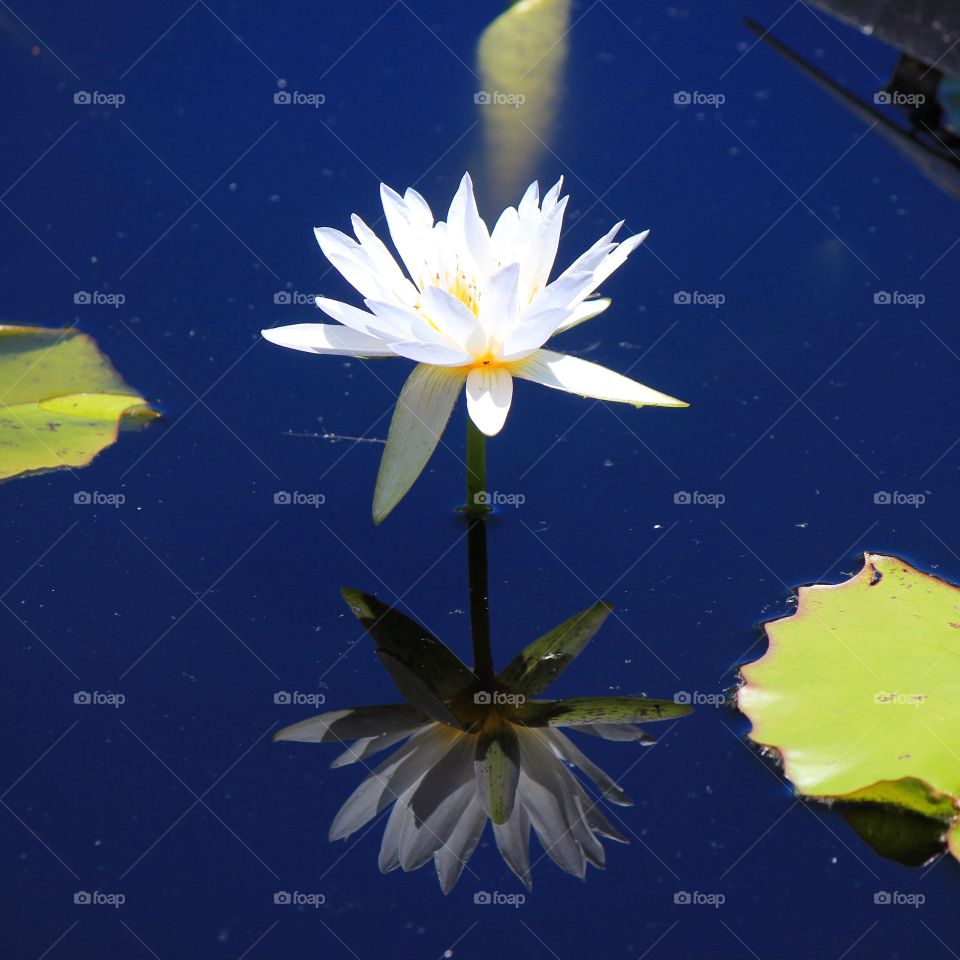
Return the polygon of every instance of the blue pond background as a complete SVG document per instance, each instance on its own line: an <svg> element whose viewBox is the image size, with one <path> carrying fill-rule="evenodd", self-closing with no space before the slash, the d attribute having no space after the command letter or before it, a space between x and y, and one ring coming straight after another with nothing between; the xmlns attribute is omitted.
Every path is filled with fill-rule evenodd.
<svg viewBox="0 0 960 960"><path fill-rule="evenodd" d="M317 710L273 702L278 691L324 695L329 708L395 699L391 685L337 591L348 584L394 600L469 657L460 460L441 449L411 495L379 530L368 519L380 445L300 436L325 432L380 439L409 365L312 358L260 342L261 327L317 318L296 294L352 295L315 247L314 225L346 226L351 211L378 223L377 181L417 186L440 212L481 153L472 48L502 4L299 2L75 5L36 0L0 11L0 177L4 322L81 326L166 418L140 434L126 434L88 468L3 485L3 722L0 906L4 955L28 958L453 957L932 957L957 955L958 864L949 860L915 871L878 858L835 813L797 803L779 774L744 743L745 720L707 702L648 750L590 740L590 755L621 780L637 806L614 813L631 846L608 845L608 868L579 883L543 860L521 908L474 904L476 891L521 892L487 836L455 890L444 899L431 869L381 876L375 867L382 823L346 846L326 843L328 825L361 771L327 769L335 748L270 743L272 731ZM753 38L740 19L752 15L868 99L888 78L897 53L803 6L756 0L678 6L602 0L578 5L560 127L539 169L546 184L563 174L572 200L559 260L567 263L617 219L653 231L649 241L605 287L615 306L602 318L566 335L565 346L691 402L689 411L615 408L520 383L507 430L490 445L490 488L526 499L499 512L490 529L493 642L500 663L538 633L603 595L618 609L555 692L715 696L733 683L737 665L763 652L757 622L789 611L790 587L852 574L863 550L895 553L953 580L960 578L955 490L958 466L957 208L890 148ZM324 93L323 107L273 104L279 80L290 90ZM122 107L75 105L76 90L124 93ZM675 105L677 90L724 94L722 108ZM121 708L74 704L77 690L123 693ZM324 894L319 908L274 905L279 890ZM74 904L79 890L124 894L122 908ZM73 304L79 290L124 294L122 307ZM923 293L922 307L874 304L876 291ZM324 494L323 507L274 504L276 491ZM924 894L923 907L874 904L877 891ZM124 494L122 507L75 504L77 491ZM875 503L877 491L924 494L922 507ZM675 904L678 891L724 895L722 907ZM724 295L722 306L675 303L679 291ZM675 502L680 491L723 496L722 506ZM448 440L459 451L465 416L459 407Z"/></svg>

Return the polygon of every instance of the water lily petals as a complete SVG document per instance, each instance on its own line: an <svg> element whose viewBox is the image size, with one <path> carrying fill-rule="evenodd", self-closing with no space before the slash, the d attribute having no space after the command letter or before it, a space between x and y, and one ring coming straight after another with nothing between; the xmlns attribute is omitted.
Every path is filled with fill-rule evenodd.
<svg viewBox="0 0 960 960"><path fill-rule="evenodd" d="M411 186L405 190L403 198L409 214L411 222L417 223L428 228L432 227L434 223L434 217L429 205L423 196Z"/></svg>
<svg viewBox="0 0 960 960"><path fill-rule="evenodd" d="M284 347L317 354L362 357L388 357L397 355L384 341L374 336L343 326L324 324L301 323L262 330L261 334L266 340Z"/></svg>
<svg viewBox="0 0 960 960"><path fill-rule="evenodd" d="M514 807L511 817L503 824L494 824L493 829L497 846L504 860L528 890L532 889L532 879L530 874L529 849L530 819L523 805L518 803Z"/></svg>
<svg viewBox="0 0 960 960"><path fill-rule="evenodd" d="M369 313L349 304L328 298L318 296L314 299L316 306L328 316L342 324L358 332L366 334L382 339L382 337L376 328L378 323L377 318Z"/></svg>
<svg viewBox="0 0 960 960"><path fill-rule="evenodd" d="M344 278L365 297L380 299L391 296L389 284L384 281L375 263L366 250L350 237L338 230L326 227L314 229L315 235L323 253Z"/></svg>
<svg viewBox="0 0 960 960"><path fill-rule="evenodd" d="M448 844L461 818L466 804L474 795L474 787L472 781L455 788L448 786L438 805L425 822L416 826L414 818L408 818L404 824L399 843L400 865L405 872L418 869L434 856L437 851Z"/></svg>
<svg viewBox="0 0 960 960"><path fill-rule="evenodd" d="M447 220L448 228L458 246L467 252L477 272L486 277L493 271L494 265L493 253L488 230L478 211L472 183L469 173L465 173L463 178L450 206Z"/></svg>
<svg viewBox="0 0 960 960"><path fill-rule="evenodd" d="M521 219L530 217L539 205L539 183L535 180L530 184L522 197L517 209Z"/></svg>
<svg viewBox="0 0 960 960"><path fill-rule="evenodd" d="M592 724L577 724L577 733L582 733L613 741L624 742L634 741L639 743L643 746L651 746L657 741L653 736L636 726L624 723L596 723Z"/></svg>
<svg viewBox="0 0 960 960"><path fill-rule="evenodd" d="M480 298L478 318L480 326L492 343L501 343L505 336L516 324L519 318L520 305L519 292L520 264L514 261L501 268L491 277Z"/></svg>
<svg viewBox="0 0 960 960"><path fill-rule="evenodd" d="M524 318L506 337L502 348L501 359L505 362L518 361L527 357L553 335L556 329L569 315L569 310L557 308L540 312Z"/></svg>
<svg viewBox="0 0 960 960"><path fill-rule="evenodd" d="M637 406L650 405L677 407L687 407L686 403L655 390L600 365L571 356L540 349L524 359L512 364L510 368L513 375L556 389L596 399L623 402Z"/></svg>
<svg viewBox="0 0 960 960"><path fill-rule="evenodd" d="M475 748L472 738L452 733L449 748L425 776L412 795L409 804L413 813L415 822L419 825L427 821L441 804L445 795L467 783L472 784L474 779L474 756Z"/></svg>
<svg viewBox="0 0 960 960"><path fill-rule="evenodd" d="M392 419L387 442L381 462L374 495L373 518L379 525L408 491L425 466L440 439L466 377L465 370L419 364L414 370L403 387Z"/></svg>
<svg viewBox="0 0 960 960"><path fill-rule="evenodd" d="M486 339L473 312L459 299L444 289L437 287L429 287L423 294L421 300L421 309L448 344L460 348L467 348L476 342L476 334L481 333L481 342ZM464 353L469 358L470 354Z"/></svg>
<svg viewBox="0 0 960 960"><path fill-rule="evenodd" d="M334 819L329 832L329 840L334 841L345 838L363 826L421 779L445 747L445 739L438 735L436 725L432 725L424 731L416 734L373 770L354 791L341 808Z"/></svg>
<svg viewBox="0 0 960 960"><path fill-rule="evenodd" d="M519 258L514 253L514 238L518 229L519 221L517 210L512 207L507 207L500 215L491 233L491 243L496 260L501 264L517 262Z"/></svg>
<svg viewBox="0 0 960 960"><path fill-rule="evenodd" d="M443 346L450 346L430 325L424 318L412 308L394 303L367 298L363 301L372 315L367 315L367 321L370 331L388 340L415 341Z"/></svg>
<svg viewBox="0 0 960 960"><path fill-rule="evenodd" d="M579 749L571 740L557 729L544 730L544 734L559 757L575 766L591 779L607 800L620 806L631 806L633 802L616 782Z"/></svg>
<svg viewBox="0 0 960 960"><path fill-rule="evenodd" d="M444 846L435 852L434 860L442 891L445 895L453 888L461 875L464 867L478 844L486 822L486 816L475 796L474 796L463 811L459 821Z"/></svg>
<svg viewBox="0 0 960 960"><path fill-rule="evenodd" d="M563 332L572 328L603 313L613 302L608 298L599 298L584 301L577 305L569 315L567 319L556 328L555 334Z"/></svg>
<svg viewBox="0 0 960 960"><path fill-rule="evenodd" d="M398 355L419 363L449 368L461 368L472 359L466 352L457 348L429 343L423 343L416 341L399 341L390 342L391 349Z"/></svg>
<svg viewBox="0 0 960 960"><path fill-rule="evenodd" d="M479 430L489 436L494 436L502 429L511 405L513 390L513 378L507 370L501 367L486 366L470 370L466 382L467 401L469 415Z"/></svg>
<svg viewBox="0 0 960 960"><path fill-rule="evenodd" d="M342 742L359 738L372 737L395 733L407 734L426 720L425 715L409 704L390 704L351 708L329 712L307 719L286 727L274 734L273 741L318 742Z"/></svg>
<svg viewBox="0 0 960 960"><path fill-rule="evenodd" d="M512 727L505 725L494 734L481 734L477 743L475 763L477 795L481 805L494 824L505 824L513 811L520 774L520 750L517 736Z"/></svg>
<svg viewBox="0 0 960 960"><path fill-rule="evenodd" d="M548 193L544 200L544 208L538 228L537 242L529 252L528 259L529 266L527 271L530 294L546 286L557 255L564 214L569 198L565 197L556 202L555 194L559 184Z"/></svg>
<svg viewBox="0 0 960 960"><path fill-rule="evenodd" d="M624 264L629 255L647 238L649 231L643 231L642 233L632 236L619 243L615 249L602 262L594 272L594 280L592 289L596 289L616 270Z"/></svg>
<svg viewBox="0 0 960 960"><path fill-rule="evenodd" d="M402 741L413 733L425 728L427 721L425 717L423 723L412 726L410 729L384 735L364 738L355 741L330 764L330 768L334 769L361 761Z"/></svg>
<svg viewBox="0 0 960 960"><path fill-rule="evenodd" d="M422 289L433 270L433 247L430 236L432 224L427 223L423 210L417 201L409 205L406 200L386 185L381 184L381 199L391 238L396 249L414 282Z"/></svg>
<svg viewBox="0 0 960 960"><path fill-rule="evenodd" d="M353 214L351 220L357 240L383 278L401 301L409 305L416 304L418 290L403 273L396 261L383 242L366 224L358 215Z"/></svg>
<svg viewBox="0 0 960 960"><path fill-rule="evenodd" d="M545 853L564 871L581 878L586 874L586 860L582 848L573 835L569 806L564 802L566 786L559 774L565 772L552 753L535 731L525 731L520 738L521 758L520 796Z"/></svg>

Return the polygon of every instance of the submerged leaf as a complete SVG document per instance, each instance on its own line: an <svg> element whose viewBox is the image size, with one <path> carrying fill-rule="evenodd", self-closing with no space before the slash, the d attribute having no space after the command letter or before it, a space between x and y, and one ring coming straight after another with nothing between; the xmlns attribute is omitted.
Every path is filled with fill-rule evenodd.
<svg viewBox="0 0 960 960"><path fill-rule="evenodd" d="M132 424L159 416L146 406L146 401L124 382L90 337L72 328L54 329L34 327L0 326L0 479L58 469L86 466L98 453L116 440L121 420L128 417Z"/></svg>
<svg viewBox="0 0 960 960"><path fill-rule="evenodd" d="M575 615L532 642L503 669L498 676L498 681L512 690L530 697L535 696L548 687L580 653L602 624L612 610L612 606L604 601L600 601L589 608Z"/></svg>

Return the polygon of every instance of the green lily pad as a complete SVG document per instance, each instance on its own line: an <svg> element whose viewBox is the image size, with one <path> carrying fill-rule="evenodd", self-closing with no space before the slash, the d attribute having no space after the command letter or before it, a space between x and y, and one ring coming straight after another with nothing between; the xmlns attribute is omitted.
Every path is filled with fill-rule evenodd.
<svg viewBox="0 0 960 960"><path fill-rule="evenodd" d="M862 570L845 582L800 588L796 613L765 625L770 647L761 659L741 669L745 683L738 692L738 705L752 722L751 739L778 752L786 774L800 793L812 797L887 804L942 821L952 821L960 810L960 755L956 746L960 732L960 589L891 556L867 553Z"/></svg>
<svg viewBox="0 0 960 960"><path fill-rule="evenodd" d="M133 426L160 415L148 407L145 400L125 383L90 337L72 328L55 329L0 325L0 480L53 470L86 466L99 452L116 441L122 420Z"/></svg>

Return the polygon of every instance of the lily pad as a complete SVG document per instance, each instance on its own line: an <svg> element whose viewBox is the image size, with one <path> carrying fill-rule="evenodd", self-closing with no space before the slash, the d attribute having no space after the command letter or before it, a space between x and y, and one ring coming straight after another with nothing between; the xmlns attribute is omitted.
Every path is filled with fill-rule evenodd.
<svg viewBox="0 0 960 960"><path fill-rule="evenodd" d="M160 415L147 406L145 399L125 383L90 337L72 328L57 329L0 325L0 480L58 469L86 466L99 452L116 441L122 421L134 426Z"/></svg>
<svg viewBox="0 0 960 960"><path fill-rule="evenodd" d="M765 625L770 647L760 660L741 668L745 683L738 692L738 705L752 722L751 739L779 753L786 775L801 794L818 798L887 804L942 821L953 821L960 811L960 758L956 746L960 732L960 589L889 555L866 554L863 569L847 581L800 588L796 613Z"/></svg>

